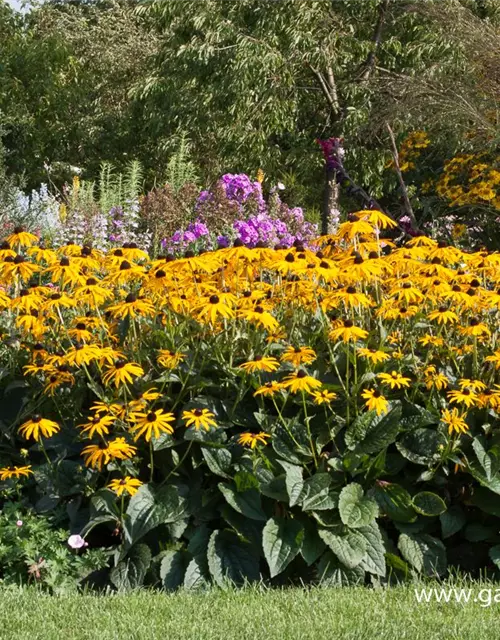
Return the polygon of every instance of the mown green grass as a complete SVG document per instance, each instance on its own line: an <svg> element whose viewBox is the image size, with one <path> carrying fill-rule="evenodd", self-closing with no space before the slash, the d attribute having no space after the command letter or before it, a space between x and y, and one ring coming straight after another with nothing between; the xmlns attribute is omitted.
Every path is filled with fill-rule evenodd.
<svg viewBox="0 0 500 640"><path fill-rule="evenodd" d="M249 639L304 640L376 640L486 640L500 637L500 603L485 607L474 601L467 604L417 603L414 593L414 585L380 590L359 587L336 589L321 588L276 590L254 589L167 594L143 591L125 595L102 595L46 596L31 590L0 590L0 639L85 640L89 639L124 640L160 639L165 640L244 640ZM466 585L478 593L480 589L491 588L494 596L496 587L500 595L500 584Z"/></svg>

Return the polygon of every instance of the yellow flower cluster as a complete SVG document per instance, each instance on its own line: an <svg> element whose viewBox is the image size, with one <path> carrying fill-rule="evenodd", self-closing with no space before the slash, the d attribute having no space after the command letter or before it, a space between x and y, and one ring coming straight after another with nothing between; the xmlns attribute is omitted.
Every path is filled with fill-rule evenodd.
<svg viewBox="0 0 500 640"><path fill-rule="evenodd" d="M217 388L250 387L254 401L279 413L287 402L315 411L338 411L351 416L370 409L383 415L395 399L406 398L442 412L442 424L457 436L466 432L468 411L485 408L494 413L500 408L498 326L500 311L500 254L483 252L468 253L420 235L401 247L381 238L383 230L395 223L379 211L360 211L334 235L319 238L317 246L280 249L235 247L174 259L171 255L153 259L132 244L105 253L71 244L55 249L39 246L37 237L18 228L0 246L0 329L4 335L19 335L18 369L10 373L25 375L36 397L44 399L46 411L23 417L19 435L40 442L70 428L83 444L83 462L95 470L136 457L144 443L149 447L160 438L174 437L178 426L199 432L218 428L217 415L197 400L207 382L196 378L199 367L218 372ZM51 420L62 407L61 396L79 389L92 396L82 423L74 428L68 415ZM273 433L240 433L238 442L258 452L273 437ZM140 486L129 476L112 484L113 491L132 493ZM4 467L1 478L30 476L15 467ZM190 405L178 394L188 390Z"/></svg>
<svg viewBox="0 0 500 640"><path fill-rule="evenodd" d="M403 142L399 151L399 158L400 168L402 172L405 172L415 168L415 162L419 157L424 149L428 147L430 143L430 140L426 133L422 131L415 131L408 135Z"/></svg>
<svg viewBox="0 0 500 640"><path fill-rule="evenodd" d="M500 211L500 171L492 164L483 160L482 156L471 154L459 154L445 163L443 171L436 184L436 191L439 196L447 200L449 207L459 207L467 205L488 205Z"/></svg>

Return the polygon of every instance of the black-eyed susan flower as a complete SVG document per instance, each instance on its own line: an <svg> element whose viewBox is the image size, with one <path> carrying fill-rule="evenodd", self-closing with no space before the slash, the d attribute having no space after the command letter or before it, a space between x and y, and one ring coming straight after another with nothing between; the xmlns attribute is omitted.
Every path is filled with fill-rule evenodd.
<svg viewBox="0 0 500 640"><path fill-rule="evenodd" d="M132 457L136 454L137 448L127 443L124 437L120 437L108 442L103 441L98 444L87 445L82 451L86 465L101 471L103 466L114 460L124 460Z"/></svg>
<svg viewBox="0 0 500 640"><path fill-rule="evenodd" d="M157 358L157 363L161 366L167 369L173 369L179 365L186 357L186 354L178 352L174 352L167 349L161 349Z"/></svg>
<svg viewBox="0 0 500 640"><path fill-rule="evenodd" d="M317 391L311 391L311 395L314 399L315 404L319 405L324 404L329 404L337 398L337 393L324 389Z"/></svg>
<svg viewBox="0 0 500 640"><path fill-rule="evenodd" d="M307 346L295 347L290 345L286 348L281 356L281 360L284 362L288 362L297 368L302 365L308 365L315 361L317 357L316 352L312 348Z"/></svg>
<svg viewBox="0 0 500 640"><path fill-rule="evenodd" d="M194 426L197 431L202 428L209 432L211 427L216 427L217 425L215 419L214 421L215 414L205 408L195 408L197 409L183 411L182 418L186 423L186 427Z"/></svg>
<svg viewBox="0 0 500 640"><path fill-rule="evenodd" d="M266 383L260 387L254 392L254 396L259 396L259 395L272 397L273 396L284 388L282 384L276 381L271 381Z"/></svg>
<svg viewBox="0 0 500 640"><path fill-rule="evenodd" d="M487 385L483 381L474 379L462 378L458 380L458 385L461 390L466 389L466 388L476 392L486 389Z"/></svg>
<svg viewBox="0 0 500 640"><path fill-rule="evenodd" d="M233 318L235 316L235 312L220 295L213 294L209 296L199 308L198 314L197 316L200 321L208 321L214 324L219 317L227 319Z"/></svg>
<svg viewBox="0 0 500 640"><path fill-rule="evenodd" d="M268 372L274 372L279 368L280 364L276 358L268 356L256 356L253 360L245 362L238 367L243 370L247 373L253 373L261 371Z"/></svg>
<svg viewBox="0 0 500 640"><path fill-rule="evenodd" d="M260 444L265 446L268 444L267 441L271 436L271 435L264 432L256 433L244 432L246 433L241 433L238 439L238 443L243 446L247 446L254 450Z"/></svg>
<svg viewBox="0 0 500 640"><path fill-rule="evenodd" d="M110 489L116 493L119 498L125 493L131 496L135 495L140 487L144 484L139 480L130 476L125 476L124 478L118 479L114 479L106 486Z"/></svg>
<svg viewBox="0 0 500 640"><path fill-rule="evenodd" d="M478 400L478 395L469 389L465 388L467 389L463 389L452 390L448 392L447 396L450 403L458 404L462 404L469 408L477 404Z"/></svg>
<svg viewBox="0 0 500 640"><path fill-rule="evenodd" d="M441 421L448 426L448 431L450 435L454 432L459 433L465 433L468 431L469 427L464 419L465 414L460 414L457 408L453 408L451 411L448 409L443 410L441 417Z"/></svg>
<svg viewBox="0 0 500 640"><path fill-rule="evenodd" d="M22 477L28 477L34 473L31 469L31 465L26 465L24 466L16 466L6 467L0 468L0 481L4 481L9 479L14 478L18 479Z"/></svg>
<svg viewBox="0 0 500 640"><path fill-rule="evenodd" d="M172 434L174 431L170 423L175 422L175 417L173 413L169 412L165 412L161 409L144 412L136 412L132 413L129 419L134 424L129 428L134 437L134 441L136 441L143 436L148 443L153 436L158 439L162 433Z"/></svg>
<svg viewBox="0 0 500 640"><path fill-rule="evenodd" d="M366 389L360 394L365 401L365 406L370 410L375 410L378 416L388 412L389 407L389 403L385 397L378 390L374 389Z"/></svg>
<svg viewBox="0 0 500 640"><path fill-rule="evenodd" d="M441 306L436 310L431 312L426 316L432 321L436 320L438 324L445 324L455 323L459 321L458 315L447 307Z"/></svg>
<svg viewBox="0 0 500 640"><path fill-rule="evenodd" d="M391 358L390 354L389 354L380 350L365 348L358 348L356 351L357 355L368 360L373 364L378 364L387 360Z"/></svg>
<svg viewBox="0 0 500 640"><path fill-rule="evenodd" d="M129 293L122 302L108 307L108 310L113 318L116 318L122 320L128 317L133 319L138 316L151 317L156 313L155 308L150 301L133 293Z"/></svg>
<svg viewBox="0 0 500 640"><path fill-rule="evenodd" d="M354 325L353 321L349 319L345 319L341 325L335 328L331 329L328 335L331 340L336 341L341 339L346 343L350 341L364 340L368 335L368 331Z"/></svg>
<svg viewBox="0 0 500 640"><path fill-rule="evenodd" d="M18 226L14 228L13 233L6 238L6 240L11 247L30 247L37 243L38 243L39 239L36 235L26 231L22 226Z"/></svg>
<svg viewBox="0 0 500 640"><path fill-rule="evenodd" d="M51 420L43 418L38 414L35 414L27 421L19 427L19 433L27 439L33 438L35 441L39 441L41 437L47 438L51 437L60 430L60 426L55 422Z"/></svg>
<svg viewBox="0 0 500 640"><path fill-rule="evenodd" d="M399 389L405 387L410 387L411 379L403 376L403 375L396 371L392 371L391 373L379 373L377 376L383 384L389 385L391 389Z"/></svg>
<svg viewBox="0 0 500 640"><path fill-rule="evenodd" d="M113 365L108 365L102 379L104 384L108 386L113 384L117 388L122 385L127 383L131 384L133 383L133 379L144 375L144 370L139 364L132 362L128 362L122 359L120 359L115 361Z"/></svg>
<svg viewBox="0 0 500 640"><path fill-rule="evenodd" d="M437 371L436 367L434 365L430 365L425 368L424 373L424 381L426 388L430 390L430 389L434 388L439 391L448 387L449 383L447 376L442 373Z"/></svg>
<svg viewBox="0 0 500 640"><path fill-rule="evenodd" d="M270 312L266 311L262 305L256 305L253 309L243 310L239 311L239 317L264 328L269 331L272 332L276 331L279 327L279 323Z"/></svg>
<svg viewBox="0 0 500 640"><path fill-rule="evenodd" d="M78 343L66 351L64 359L67 364L71 366L75 365L78 366L87 365L94 361L99 359L101 355L101 349L95 345Z"/></svg>
<svg viewBox="0 0 500 640"><path fill-rule="evenodd" d="M114 423L116 419L114 416L100 414L96 413L96 414L89 416L86 423L78 425L82 430L82 432L90 438L97 434L102 437L102 436L109 435L110 428Z"/></svg>
<svg viewBox="0 0 500 640"><path fill-rule="evenodd" d="M288 390L292 393L302 392L310 393L314 390L319 388L322 386L322 382L313 377L308 375L304 370L300 370L294 372L285 378L281 384L284 389Z"/></svg>

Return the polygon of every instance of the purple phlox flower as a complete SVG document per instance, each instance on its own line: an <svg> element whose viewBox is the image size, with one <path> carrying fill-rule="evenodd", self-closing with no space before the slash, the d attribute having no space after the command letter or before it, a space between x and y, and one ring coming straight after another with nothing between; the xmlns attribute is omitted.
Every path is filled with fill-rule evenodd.
<svg viewBox="0 0 500 640"><path fill-rule="evenodd" d="M78 534L70 535L67 541L68 545L73 549L80 549L85 547L89 545L88 544L84 539L83 537Z"/></svg>

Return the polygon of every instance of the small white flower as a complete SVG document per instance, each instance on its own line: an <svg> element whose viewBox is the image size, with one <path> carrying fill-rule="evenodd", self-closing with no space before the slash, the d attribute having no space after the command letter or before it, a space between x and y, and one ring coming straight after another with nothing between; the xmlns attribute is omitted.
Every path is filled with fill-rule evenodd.
<svg viewBox="0 0 500 640"><path fill-rule="evenodd" d="M70 536L67 541L68 545L73 549L80 549L84 547L88 546L88 544L79 534L75 534Z"/></svg>
<svg viewBox="0 0 500 640"><path fill-rule="evenodd" d="M278 182L277 184L277 188L280 190L284 190L286 188L284 184L282 182Z"/></svg>

